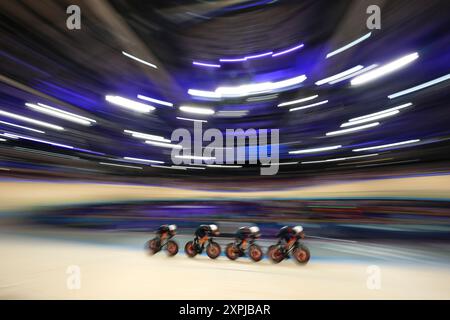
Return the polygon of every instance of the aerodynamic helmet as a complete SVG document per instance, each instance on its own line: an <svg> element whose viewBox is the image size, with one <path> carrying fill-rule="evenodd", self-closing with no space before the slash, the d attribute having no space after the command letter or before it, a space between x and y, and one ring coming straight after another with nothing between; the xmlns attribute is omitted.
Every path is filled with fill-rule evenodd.
<svg viewBox="0 0 450 320"><path fill-rule="evenodd" d="M168 226L170 232L171 231L175 231L177 228L178 227L174 224L172 224Z"/></svg>
<svg viewBox="0 0 450 320"><path fill-rule="evenodd" d="M215 232L219 230L218 229L217 225L213 224L209 225L209 226L211 230L211 231Z"/></svg>
<svg viewBox="0 0 450 320"><path fill-rule="evenodd" d="M298 234L302 232L303 231L303 227L299 225L294 227L293 226L293 230L296 231L294 232Z"/></svg>
<svg viewBox="0 0 450 320"><path fill-rule="evenodd" d="M260 231L259 227L255 226L253 226L249 228L250 231L255 234L259 232Z"/></svg>

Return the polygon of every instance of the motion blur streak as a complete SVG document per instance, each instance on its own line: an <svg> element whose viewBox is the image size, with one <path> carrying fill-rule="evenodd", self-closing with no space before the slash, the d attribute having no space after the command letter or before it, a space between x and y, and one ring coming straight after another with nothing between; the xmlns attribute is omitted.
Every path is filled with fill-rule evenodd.
<svg viewBox="0 0 450 320"><path fill-rule="evenodd" d="M239 0L68 1L48 0L44 1L0 1L0 299L258 299L450 299L450 119L449 12L446 0L411 1ZM224 249L240 227L259 226L264 259L254 264L247 256L232 262L223 254L214 261L203 255L188 260L183 248L200 224L217 224L221 234L215 239ZM291 259L272 265L267 258L268 247L276 243L278 230L284 226L302 226L312 259L302 268ZM176 223L179 253L168 259L163 252L150 256L142 249L160 225ZM67 289L67 271L72 266L81 268L81 290ZM380 288L371 288L372 270L380 270ZM69 5L80 7L80 19L66 11ZM275 140L259 134L264 130L277 133ZM274 166L278 169L273 175L260 175ZM379 19L367 9L379 7Z"/></svg>

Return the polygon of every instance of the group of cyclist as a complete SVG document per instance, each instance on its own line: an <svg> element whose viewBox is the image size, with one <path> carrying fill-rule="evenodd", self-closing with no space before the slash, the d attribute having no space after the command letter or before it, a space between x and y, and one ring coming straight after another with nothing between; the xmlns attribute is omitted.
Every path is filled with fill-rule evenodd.
<svg viewBox="0 0 450 320"><path fill-rule="evenodd" d="M279 243L283 245L287 249L299 239L304 239L305 235L302 226L299 225L295 226L285 226L280 229L276 236L279 240ZM259 227L255 226L245 226L238 229L235 235L238 249L245 249L249 239L255 239L260 237L261 235ZM201 225L196 229L194 242L200 246L203 246L206 241L211 237L219 235L219 229L217 225L213 224ZM176 234L177 228L176 224L165 225L160 226L156 232L161 242L170 239Z"/></svg>

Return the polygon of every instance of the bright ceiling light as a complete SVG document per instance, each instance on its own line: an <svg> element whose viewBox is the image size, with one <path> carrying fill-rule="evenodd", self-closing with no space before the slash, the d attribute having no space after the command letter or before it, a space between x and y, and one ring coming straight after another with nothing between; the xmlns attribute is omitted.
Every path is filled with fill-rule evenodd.
<svg viewBox="0 0 450 320"><path fill-rule="evenodd" d="M207 161L210 160L214 160L217 158L213 157L202 156L182 155L176 155L175 158L191 160L203 160Z"/></svg>
<svg viewBox="0 0 450 320"><path fill-rule="evenodd" d="M153 98L138 94L137 97L140 99L144 100L158 104L167 106L172 107L173 107L173 103L168 102L166 101L160 100Z"/></svg>
<svg viewBox="0 0 450 320"><path fill-rule="evenodd" d="M205 63L201 62L193 61L193 65L201 66L206 67L219 68L222 66L219 64L215 64Z"/></svg>
<svg viewBox="0 0 450 320"><path fill-rule="evenodd" d="M382 149L397 146L408 144L415 143L420 141L420 139L413 139L415 140L410 140L399 142L388 144L375 146L362 148L354 149L351 151L356 152L369 150Z"/></svg>
<svg viewBox="0 0 450 320"><path fill-rule="evenodd" d="M148 144L161 147L171 148L178 149L182 149L182 146L180 145L174 145L169 143L154 141L147 140L149 141L145 141L146 144Z"/></svg>
<svg viewBox="0 0 450 320"><path fill-rule="evenodd" d="M300 49L304 47L304 44L299 44L301 45L298 45L294 47L272 54L272 57L275 57L289 53L296 50Z"/></svg>
<svg viewBox="0 0 450 320"><path fill-rule="evenodd" d="M374 113L358 117L350 119L349 122L356 123L354 124L358 123L356 121L369 118L372 119L377 116L387 114L389 114L394 111L400 110L407 107L412 106L412 103L406 103L401 105L387 109ZM351 125L352 124L344 125L344 124L340 126L343 127ZM393 115L396 113L392 114Z"/></svg>
<svg viewBox="0 0 450 320"><path fill-rule="evenodd" d="M119 96L114 96L108 95L104 98L109 102L112 103L121 107L142 113L148 113L153 110L155 109L155 107L148 105Z"/></svg>
<svg viewBox="0 0 450 320"><path fill-rule="evenodd" d="M318 95L315 95L311 96L295 100L284 102L280 104L278 104L278 107L282 107L287 106L304 102L311 100L312 100L318 97Z"/></svg>
<svg viewBox="0 0 450 320"><path fill-rule="evenodd" d="M0 123L10 126L20 128L22 129L31 131L44 134L46 132L39 130L35 129L24 126L19 125L12 123L4 121L0 121Z"/></svg>
<svg viewBox="0 0 450 320"><path fill-rule="evenodd" d="M184 106L180 106L179 109L184 112L198 114L207 115L211 115L215 113L215 111L211 109L207 108L200 107Z"/></svg>
<svg viewBox="0 0 450 320"><path fill-rule="evenodd" d="M42 113L59 118L65 120L83 125L89 126L97 121L91 119L81 116L62 110L46 105L41 103L35 104L29 103L25 103L26 106L38 112Z"/></svg>
<svg viewBox="0 0 450 320"><path fill-rule="evenodd" d="M194 119L190 118L178 117L176 117L176 119L188 121L192 121L197 122L207 123L207 120Z"/></svg>
<svg viewBox="0 0 450 320"><path fill-rule="evenodd" d="M435 85L439 83L450 79L450 73L446 75L438 78L427 82L399 92L392 94L388 96L389 99L393 99L419 90Z"/></svg>
<svg viewBox="0 0 450 320"><path fill-rule="evenodd" d="M372 70L354 78L350 81L352 85L358 85L366 83L374 80L384 76L393 72L407 65L418 58L419 54L415 51L414 53L404 56L389 63Z"/></svg>
<svg viewBox="0 0 450 320"><path fill-rule="evenodd" d="M329 84L333 84L338 83L364 73L377 67L379 66L377 64L373 64L360 70L343 77L337 79L329 82Z"/></svg>
<svg viewBox="0 0 450 320"><path fill-rule="evenodd" d="M322 160L310 161L306 161L300 163L302 164L311 164L320 163L333 162L342 161L360 158L376 156L380 154L376 153L375 154L371 154L358 156L354 156L339 158L328 159Z"/></svg>
<svg viewBox="0 0 450 320"><path fill-rule="evenodd" d="M378 115L370 117L366 117L358 120L351 121L341 124L340 128L341 127L346 127L362 123L370 122L375 120L382 119L388 117L390 117L399 113L399 111L397 110L395 110L391 112L382 113Z"/></svg>
<svg viewBox="0 0 450 320"><path fill-rule="evenodd" d="M317 106L322 105L328 103L328 100L325 100L315 103L299 107L289 109L289 112L301 110L306 109Z"/></svg>
<svg viewBox="0 0 450 320"><path fill-rule="evenodd" d="M138 132L130 130L124 130L125 133L129 133L130 134L134 137L143 139L148 140L153 140L162 142L166 142L170 143L172 141L161 136L154 135Z"/></svg>
<svg viewBox="0 0 450 320"><path fill-rule="evenodd" d="M351 42L344 46L339 48L334 51L331 52L326 55L326 58L328 58L344 51L354 46L367 39L371 36L371 32L369 32L369 33Z"/></svg>
<svg viewBox="0 0 450 320"><path fill-rule="evenodd" d="M151 63L141 59L137 57L123 51L122 50L122 54L134 60L149 66L157 69L157 66Z"/></svg>
<svg viewBox="0 0 450 320"><path fill-rule="evenodd" d="M328 83L330 82L344 77L355 73L356 72L364 68L364 66L360 65L358 65L354 67L346 70L337 74L323 79L316 82L314 83L319 86L323 84Z"/></svg>
<svg viewBox="0 0 450 320"><path fill-rule="evenodd" d="M7 117L12 118L25 122L31 123L40 126L60 131L63 131L64 129L63 127L45 122L33 119L19 115L1 110L0 111L0 115L6 116Z"/></svg>
<svg viewBox="0 0 450 320"><path fill-rule="evenodd" d="M326 133L326 136L330 136L337 135L346 134L351 132L358 131L366 129L377 126L381 123L378 122L374 122L376 123L372 123L356 127L351 127L353 128L339 130Z"/></svg>
<svg viewBox="0 0 450 320"><path fill-rule="evenodd" d="M307 149L293 151L289 151L289 154L299 154L312 153L325 151L334 150L338 149L342 147L342 145L337 145L333 146L321 147L317 148Z"/></svg>
<svg viewBox="0 0 450 320"><path fill-rule="evenodd" d="M138 158L130 157L124 157L125 160L136 161L136 162L153 163L164 164L164 162L163 161L151 160Z"/></svg>

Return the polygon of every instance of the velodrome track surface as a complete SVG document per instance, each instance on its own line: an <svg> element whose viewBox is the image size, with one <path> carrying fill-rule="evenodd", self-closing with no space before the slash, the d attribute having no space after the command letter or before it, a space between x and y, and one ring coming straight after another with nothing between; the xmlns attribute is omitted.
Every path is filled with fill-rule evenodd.
<svg viewBox="0 0 450 320"><path fill-rule="evenodd" d="M307 240L306 244L311 248L312 258L308 266L300 266L289 260L276 265L272 264L265 259L257 264L245 258L230 262L224 255L213 261L204 255L191 259L181 251L176 257L170 258L161 253L149 257L143 250L143 245L150 235L129 233L41 230L2 228L0 232L0 299L450 299L450 251L448 245L433 243L424 244L348 242L325 240ZM69 290L66 284L69 278L68 267L74 265L79 266L81 273L81 289ZM367 285L369 275L368 267L372 265L378 266L380 271L380 289L369 289ZM179 235L177 240L181 248L190 237ZM219 243L224 247L228 240L219 238ZM265 247L271 242L261 241L261 246Z"/></svg>

